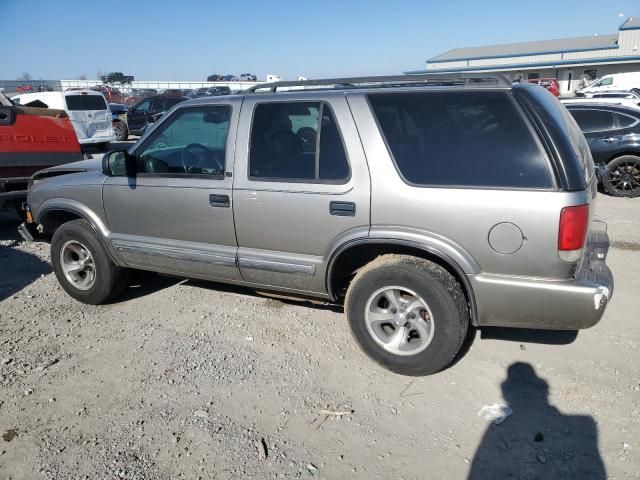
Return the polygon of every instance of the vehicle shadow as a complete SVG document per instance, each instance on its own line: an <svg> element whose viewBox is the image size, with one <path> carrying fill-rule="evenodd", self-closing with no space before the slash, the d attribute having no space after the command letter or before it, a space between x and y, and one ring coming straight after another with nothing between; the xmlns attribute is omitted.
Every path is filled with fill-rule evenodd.
<svg viewBox="0 0 640 480"><path fill-rule="evenodd" d="M43 275L49 274L51 270L50 264L37 257L37 256L17 248L22 242L22 240L17 231L18 224L12 219L8 219L4 215L0 219L0 273L0 301L14 295L32 283Z"/></svg>
<svg viewBox="0 0 640 480"><path fill-rule="evenodd" d="M196 280L188 280L185 284L222 292L239 294L257 298L268 299L272 301L272 306L278 307L278 304L303 306L319 310L327 310L339 313L344 313L343 305L338 305L328 301L328 300L303 298L303 297L290 296L285 293L270 292L265 290L254 290L250 288L228 284L224 284L206 281Z"/></svg>
<svg viewBox="0 0 640 480"><path fill-rule="evenodd" d="M508 367L507 377L501 386L504 400L513 411L512 415L499 425L491 424L487 429L473 459L468 479L476 480L510 478L527 479L606 479L606 471L598 449L598 430L594 419L587 415L565 415L548 402L549 384L537 375L533 367L529 363L517 362Z"/></svg>

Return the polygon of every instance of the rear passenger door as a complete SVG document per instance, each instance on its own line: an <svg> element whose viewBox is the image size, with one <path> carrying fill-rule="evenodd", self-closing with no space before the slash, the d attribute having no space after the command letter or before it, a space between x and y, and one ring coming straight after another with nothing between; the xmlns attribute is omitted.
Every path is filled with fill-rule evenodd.
<svg viewBox="0 0 640 480"><path fill-rule="evenodd" d="M608 110L591 108L570 108L570 112L582 130L587 140L595 163L607 162L615 155L622 140L614 112Z"/></svg>
<svg viewBox="0 0 640 480"><path fill-rule="evenodd" d="M343 94L327 94L317 98L286 93L286 97L257 95L247 96L243 104L238 135L238 145L247 147L236 150L233 199L240 271L244 280L262 285L287 288L293 291L325 293L325 268L333 248L350 239L366 236L369 230L370 190L369 173L356 127Z"/></svg>

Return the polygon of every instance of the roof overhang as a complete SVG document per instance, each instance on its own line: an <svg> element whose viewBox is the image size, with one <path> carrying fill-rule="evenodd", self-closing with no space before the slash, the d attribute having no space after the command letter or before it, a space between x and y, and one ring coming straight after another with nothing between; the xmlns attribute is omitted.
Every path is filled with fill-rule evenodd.
<svg viewBox="0 0 640 480"><path fill-rule="evenodd" d="M448 68L429 68L425 70L408 71L404 74L444 73L469 72L482 72L513 71L539 69L553 69L589 65L637 63L640 62L640 56L628 56L626 57L608 57L578 60L565 60L516 64L509 64L489 66L475 66Z"/></svg>

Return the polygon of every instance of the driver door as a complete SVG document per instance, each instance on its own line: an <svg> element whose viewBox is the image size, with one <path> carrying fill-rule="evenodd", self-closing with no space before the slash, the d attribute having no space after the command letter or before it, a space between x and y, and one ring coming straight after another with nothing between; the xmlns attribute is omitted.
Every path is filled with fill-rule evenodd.
<svg viewBox="0 0 640 480"><path fill-rule="evenodd" d="M131 154L136 158L137 172L134 177L120 176L109 177L103 187L103 202L112 244L121 261L131 267L216 280L240 279L236 261L237 248L232 207L232 184L233 156L240 101L231 98L228 102L212 105L199 105L179 107L164 119L144 142L133 147Z"/></svg>

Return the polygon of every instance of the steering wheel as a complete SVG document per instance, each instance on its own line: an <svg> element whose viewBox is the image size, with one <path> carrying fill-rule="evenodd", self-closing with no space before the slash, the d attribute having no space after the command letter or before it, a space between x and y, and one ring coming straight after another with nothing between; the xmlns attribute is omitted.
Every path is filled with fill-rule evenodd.
<svg viewBox="0 0 640 480"><path fill-rule="evenodd" d="M185 147L181 152L181 162L185 172L193 172L196 167L202 162L209 163L206 161L212 158L221 174L224 172L224 164L220 159L218 153L199 143L191 143ZM188 164L186 160L186 156L196 157L197 159L194 163Z"/></svg>

